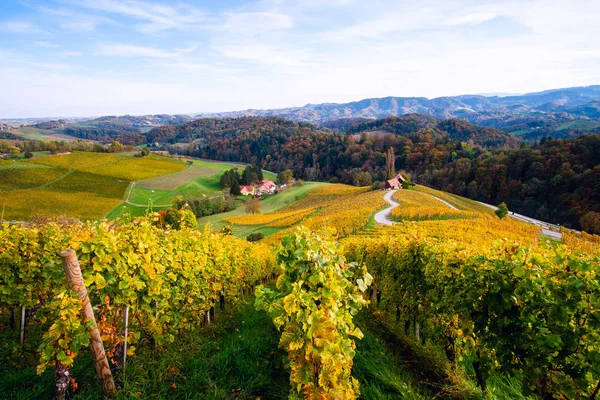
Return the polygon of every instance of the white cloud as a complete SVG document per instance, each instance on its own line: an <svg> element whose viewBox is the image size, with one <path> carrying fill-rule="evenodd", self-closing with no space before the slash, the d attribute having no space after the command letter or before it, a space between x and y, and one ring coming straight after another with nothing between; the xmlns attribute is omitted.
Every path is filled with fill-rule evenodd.
<svg viewBox="0 0 600 400"><path fill-rule="evenodd" d="M289 15L275 12L243 12L241 13L228 14L226 21L222 29L232 32L255 33L292 28L294 25L293 19Z"/></svg>
<svg viewBox="0 0 600 400"><path fill-rule="evenodd" d="M162 58L173 58L178 56L178 53L164 51L164 50L156 48L116 43L117 44L102 44L98 46L96 54L105 56L126 57Z"/></svg>
<svg viewBox="0 0 600 400"><path fill-rule="evenodd" d="M497 17L496 13L490 12L475 12L456 17L449 20L448 23L450 25L476 24L482 23L493 19Z"/></svg>
<svg viewBox="0 0 600 400"><path fill-rule="evenodd" d="M180 6L176 7L169 5L165 5L142 1L132 0L88 0L74 1L70 0L69 3L75 6L108 13L118 14L142 21L144 21L135 28L144 33L157 33L169 30L175 30L188 29L196 27L205 20L205 14L196 9L188 6Z"/></svg>
<svg viewBox="0 0 600 400"><path fill-rule="evenodd" d="M54 20L56 19L60 27L67 30L77 32L92 32L96 31L98 26L102 24L115 24L115 21L109 18L103 16L86 14L78 12L70 8L61 7L59 8L54 8L42 5L37 7L38 10L46 14L52 15Z"/></svg>
<svg viewBox="0 0 600 400"><path fill-rule="evenodd" d="M64 51L58 54L64 57L79 57L83 55L83 53L78 51Z"/></svg>
<svg viewBox="0 0 600 400"><path fill-rule="evenodd" d="M230 44L214 45L213 48L221 53L225 57L250 61L262 64L268 64L282 66L292 66L305 63L308 58L306 51L297 49L276 47L268 44L258 43L241 43L237 44Z"/></svg>
<svg viewBox="0 0 600 400"><path fill-rule="evenodd" d="M28 65L30 65L37 68L45 70L63 70L68 68L69 66L66 64L61 63L41 62L33 62Z"/></svg>
<svg viewBox="0 0 600 400"><path fill-rule="evenodd" d="M75 21L64 22L60 24L61 27L72 31L81 32L92 32L96 31L97 27L100 22L96 20L77 20Z"/></svg>
<svg viewBox="0 0 600 400"><path fill-rule="evenodd" d="M58 46L56 44L44 41L37 41L33 43L38 47L51 48L57 48Z"/></svg>
<svg viewBox="0 0 600 400"><path fill-rule="evenodd" d="M19 34L37 34L48 35L49 32L41 28L36 25L29 22L21 21L6 21L4 22L0 22L0 31Z"/></svg>

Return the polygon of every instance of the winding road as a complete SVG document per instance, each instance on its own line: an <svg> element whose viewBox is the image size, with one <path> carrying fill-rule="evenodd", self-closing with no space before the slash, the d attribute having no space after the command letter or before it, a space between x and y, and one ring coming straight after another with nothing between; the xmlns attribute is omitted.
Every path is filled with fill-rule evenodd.
<svg viewBox="0 0 600 400"><path fill-rule="evenodd" d="M400 204L392 200L393 195L398 190L392 190L387 193L383 197L386 202L391 206L375 214L374 218L377 223L383 225L392 225L398 222L392 221L388 218L393 208L397 207Z"/></svg>
<svg viewBox="0 0 600 400"><path fill-rule="evenodd" d="M430 196L437 200L441 202L448 207L454 210L459 210L458 208L452 205L446 201L441 199L435 196L431 195Z"/></svg>
<svg viewBox="0 0 600 400"><path fill-rule="evenodd" d="M399 223L389 219L389 216L392 210L400 204L391 199L397 190L391 190L384 195L384 200L391 206L375 214L374 218L377 224L390 226ZM535 219L511 212L509 216L516 219L539 226L541 229L541 233L557 240L561 240L562 233L551 230L552 225L546 222ZM444 200L435 196L428 194L430 196L441 202L448 207L454 210L458 210L459 209ZM479 202L480 204L496 210L498 207L485 203Z"/></svg>
<svg viewBox="0 0 600 400"><path fill-rule="evenodd" d="M392 198L394 194L397 190L391 190L384 195L384 200L391 206L375 214L374 218L377 223L383 225L388 225L388 226L399 223L389 219L389 215L394 208L400 205L399 203L395 202ZM435 196L428 194L426 194L441 202L448 207L454 210L459 210L449 203Z"/></svg>

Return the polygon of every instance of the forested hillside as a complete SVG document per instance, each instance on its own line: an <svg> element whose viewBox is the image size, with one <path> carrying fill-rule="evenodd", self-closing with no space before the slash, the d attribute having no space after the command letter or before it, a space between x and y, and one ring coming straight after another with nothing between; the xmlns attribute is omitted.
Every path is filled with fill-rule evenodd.
<svg viewBox="0 0 600 400"><path fill-rule="evenodd" d="M292 169L295 175L310 180L366 184L365 174L361 174L361 182L356 181L361 172L367 172L372 182L385 180L385 153L389 147L395 148L396 168L406 170L411 173L416 182L490 203L507 202L510 209L534 217L578 228L580 218L589 212L600 210L600 135L586 135L564 140L545 140L533 145L519 144L516 139L497 130L479 127L463 121L454 120L440 121L417 114L365 123L352 129L350 134L323 132L308 124L292 122L281 118L251 117L232 119L200 119L186 124L160 127L148 132L148 142L178 143L187 142L187 147L171 147L171 151L204 158L260 164L265 169L276 171ZM364 130L378 130L372 135Z"/></svg>

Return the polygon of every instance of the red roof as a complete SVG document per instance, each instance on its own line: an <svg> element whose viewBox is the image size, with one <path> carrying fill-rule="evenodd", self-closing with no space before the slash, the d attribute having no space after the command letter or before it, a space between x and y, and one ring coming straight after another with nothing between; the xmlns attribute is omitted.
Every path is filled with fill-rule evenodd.
<svg viewBox="0 0 600 400"><path fill-rule="evenodd" d="M400 183L397 178L393 178L393 179L387 181L387 184L391 187L401 186L400 185Z"/></svg>
<svg viewBox="0 0 600 400"><path fill-rule="evenodd" d="M400 173L396 175L394 179L398 180L399 181L404 182L406 181L404 177L400 174Z"/></svg>
<svg viewBox="0 0 600 400"><path fill-rule="evenodd" d="M273 181L266 179L264 180L256 182L259 187L263 186L267 188L271 188L276 187L275 183Z"/></svg>
<svg viewBox="0 0 600 400"><path fill-rule="evenodd" d="M244 188L247 192L251 192L254 191L254 187L252 186L247 186L241 185L240 188L240 190L244 190Z"/></svg>

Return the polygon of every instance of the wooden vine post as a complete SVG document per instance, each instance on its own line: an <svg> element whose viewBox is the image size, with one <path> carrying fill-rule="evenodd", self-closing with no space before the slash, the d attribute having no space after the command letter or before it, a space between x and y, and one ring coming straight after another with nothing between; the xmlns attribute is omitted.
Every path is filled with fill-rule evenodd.
<svg viewBox="0 0 600 400"><path fill-rule="evenodd" d="M91 321L93 327L88 330L91 338L90 345L93 355L94 365L104 393L108 397L114 397L116 394L116 388L109 365L99 331L97 327L93 311L83 279L81 269L74 250L71 249L61 252L60 256L67 276L70 287L77 293L81 301L82 306L81 311L81 316L84 322Z"/></svg>

